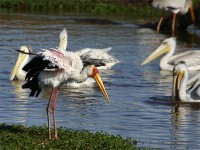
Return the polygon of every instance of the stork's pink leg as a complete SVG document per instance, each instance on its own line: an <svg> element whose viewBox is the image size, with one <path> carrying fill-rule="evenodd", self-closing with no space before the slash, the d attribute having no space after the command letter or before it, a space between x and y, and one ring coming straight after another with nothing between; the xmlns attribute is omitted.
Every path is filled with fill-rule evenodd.
<svg viewBox="0 0 200 150"><path fill-rule="evenodd" d="M54 100L52 104L53 120L54 122L54 135L55 139L58 139L57 127L56 122L56 111L55 113L56 106L56 102L58 94L60 89L58 88L56 91L56 96L55 94Z"/></svg>
<svg viewBox="0 0 200 150"><path fill-rule="evenodd" d="M173 16L172 25L172 34L174 37L175 29L175 24L176 18L176 14L174 12Z"/></svg>
<svg viewBox="0 0 200 150"><path fill-rule="evenodd" d="M164 11L158 23L157 28L157 33L159 33L161 24L163 20L165 13L165 11Z"/></svg>
<svg viewBox="0 0 200 150"><path fill-rule="evenodd" d="M50 94L49 102L48 102L46 110L47 112L48 126L49 139L51 139L51 135L50 122L50 105L53 93L54 93L54 89L52 86L51 96Z"/></svg>

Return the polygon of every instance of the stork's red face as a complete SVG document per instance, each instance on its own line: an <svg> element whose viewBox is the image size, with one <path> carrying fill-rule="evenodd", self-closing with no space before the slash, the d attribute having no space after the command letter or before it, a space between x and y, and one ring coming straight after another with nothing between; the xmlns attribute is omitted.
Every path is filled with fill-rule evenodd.
<svg viewBox="0 0 200 150"><path fill-rule="evenodd" d="M92 76L94 78L98 85L105 97L107 102L109 103L110 102L109 97L107 93L101 78L99 72L99 70L94 66L92 69L91 77Z"/></svg>
<svg viewBox="0 0 200 150"><path fill-rule="evenodd" d="M92 69L91 77L92 76L93 77L97 74L99 74L99 70L94 66Z"/></svg>

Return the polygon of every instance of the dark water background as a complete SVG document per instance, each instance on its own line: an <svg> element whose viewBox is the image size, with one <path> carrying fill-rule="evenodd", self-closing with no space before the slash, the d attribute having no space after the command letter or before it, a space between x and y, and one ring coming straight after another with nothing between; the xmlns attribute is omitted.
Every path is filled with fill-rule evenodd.
<svg viewBox="0 0 200 150"><path fill-rule="evenodd" d="M38 98L28 98L29 91L20 89L23 82L15 81L10 83L9 76L18 54L14 49L18 49L22 45L32 45L33 51L38 52L42 48L48 48L58 46L58 36L63 27L67 28L68 34L68 48L73 51L86 47L99 48L112 47L111 53L118 58L122 62L113 67L113 70L102 72L102 76L106 81L105 85L112 101L108 105L98 88L87 88L73 89L65 87L62 88L57 103L57 122L58 126L74 129L94 131L104 131L116 135L121 134L124 138L131 137L139 141L138 145L143 147L175 149L200 149L200 105L184 104L176 104L171 99L171 95L172 79L171 72L165 71L160 71L158 64L159 60L154 61L144 66L139 65L160 43L164 39L169 35L160 35L161 41L158 38L155 31L150 29L140 28L133 24L128 24L129 20L125 20L122 24L101 24L75 20L71 18L83 18L79 16L68 17L46 16L14 14L0 14L0 114L0 123L17 124L22 124L26 126L39 125L47 124L46 113L46 107L51 89L45 89ZM200 30L195 30L192 28L186 32L177 34L177 52L181 52L187 50L200 49Z"/></svg>

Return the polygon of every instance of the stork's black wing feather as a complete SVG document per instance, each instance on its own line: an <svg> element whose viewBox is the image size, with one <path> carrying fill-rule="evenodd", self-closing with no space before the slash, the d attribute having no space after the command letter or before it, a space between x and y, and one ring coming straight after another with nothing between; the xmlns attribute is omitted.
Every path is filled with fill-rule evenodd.
<svg viewBox="0 0 200 150"><path fill-rule="evenodd" d="M41 90L40 86L39 88L38 79L38 75L39 73L35 74L31 79L32 80L28 80L27 83L26 83L21 87L24 89L28 88L31 89L30 95L28 96L34 96L36 92L36 97L40 94Z"/></svg>
<svg viewBox="0 0 200 150"><path fill-rule="evenodd" d="M26 71L27 72L26 79L27 79L29 80L32 76L33 78L34 74L38 72L43 70L43 69L47 68L50 62L49 60L43 60L43 57L39 57L37 56L35 57L28 63L24 66L22 70Z"/></svg>
<svg viewBox="0 0 200 150"><path fill-rule="evenodd" d="M36 93L36 97L40 94L41 90L40 86L39 88L39 83L37 82L39 82L38 78L40 71L45 70L43 69L58 68L57 66L53 66L49 65L52 63L48 60L42 60L45 58L41 56L37 56L35 57L21 69L27 72L25 79L28 81L22 86L23 89L27 88L31 89L31 91L30 96L34 96Z"/></svg>

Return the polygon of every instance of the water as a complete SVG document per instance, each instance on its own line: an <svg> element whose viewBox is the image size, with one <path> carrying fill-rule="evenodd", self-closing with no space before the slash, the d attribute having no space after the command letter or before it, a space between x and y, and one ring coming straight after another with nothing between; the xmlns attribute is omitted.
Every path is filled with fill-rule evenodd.
<svg viewBox="0 0 200 150"><path fill-rule="evenodd" d="M156 60L144 66L139 65L160 43L155 31L148 29L142 29L133 24L121 23L123 24L95 24L74 20L70 17L41 16L37 15L7 14L0 14L0 92L0 101L1 105L0 110L0 123L4 122L10 124L14 123L26 125L26 126L47 124L46 113L46 107L51 89L44 90L38 98L28 98L29 90L22 90L20 86L24 83L17 81L9 82L9 75L17 57L17 52L13 49L19 49L20 45L30 44L36 53L42 48L48 48L58 46L58 34L65 26L68 31L68 48L72 51L87 47L101 48L112 47L111 53L117 57L122 62L114 66L113 70L102 72L102 76L106 81L105 85L112 102L108 105L98 88L82 88L78 89L62 88L57 103L57 124L60 126L73 129L88 130L92 132L103 131L116 135L121 134L124 138L131 137L139 141L138 145L142 147L173 149L200 149L200 104L176 104L171 99L171 95L172 79L171 72L165 71L160 71L158 65L159 60ZM194 49L200 49L200 30L195 30L191 29L187 32L177 34L177 41L178 43L177 52ZM161 34L160 39L162 40L170 36Z"/></svg>

